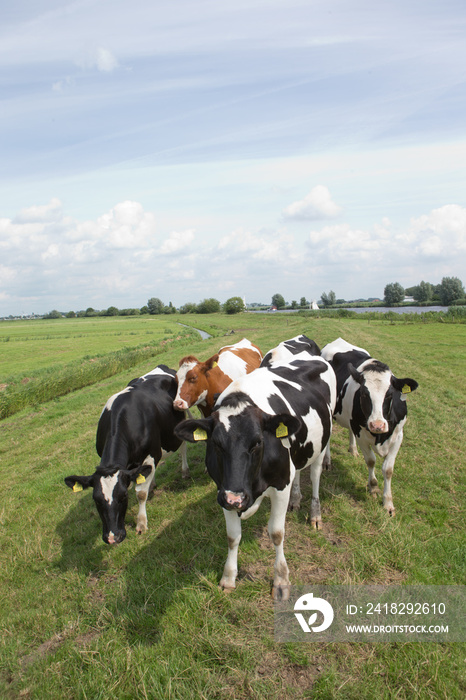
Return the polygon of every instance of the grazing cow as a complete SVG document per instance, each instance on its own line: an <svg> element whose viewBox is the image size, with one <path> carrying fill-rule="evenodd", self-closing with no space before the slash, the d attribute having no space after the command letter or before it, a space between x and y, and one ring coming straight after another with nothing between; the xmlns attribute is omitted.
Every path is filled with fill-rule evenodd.
<svg viewBox="0 0 466 700"><path fill-rule="evenodd" d="M174 433L175 427L185 415L173 409L173 399L177 390L175 370L160 365L146 375L131 381L125 389L111 397L107 402L99 419L96 438L96 448L101 461L94 474L87 476L70 476L65 478L65 484L77 492L89 487L93 487L93 497L103 525L102 539L109 544L121 543L126 535L125 518L128 502L128 489L135 480L139 507L136 530L139 534L147 530L146 500L155 474L155 468L163 454L177 450L181 446L183 476L187 477L189 473L186 457L186 445Z"/></svg>
<svg viewBox="0 0 466 700"><path fill-rule="evenodd" d="M407 406L405 394L412 392L418 387L418 383L411 378L397 379L387 365L371 357L367 351L352 345L340 338L322 348L322 356L328 360L334 369L337 379L337 387L338 397L334 417L338 423L350 431L350 454L357 455L357 443L360 447L368 468L368 487L371 494L376 495L379 491L375 474L376 453L383 458L382 470L384 478L383 506L392 517L395 513L391 490L391 481L395 460L403 439L403 428L407 419Z"/></svg>
<svg viewBox="0 0 466 700"><path fill-rule="evenodd" d="M319 482L323 459L331 433L333 412L336 398L336 382L334 372L327 361L305 350L295 355L282 344L275 354L276 359L231 383L218 398L211 416L205 419L184 421L174 430L180 438L188 441L207 440L206 466L217 487L217 500L225 515L229 551L220 584L223 589L230 590L234 588L237 574L237 554L241 536L241 521L256 513L265 495L272 501L268 530L276 551L275 572L272 593L274 598L287 598L289 594L289 573L283 550L285 518L295 471L310 465L312 486L311 520L316 527L320 521Z"/></svg>
<svg viewBox="0 0 466 700"><path fill-rule="evenodd" d="M195 356L188 356L182 359L177 374L178 388L174 403L174 408L183 411L195 405L199 407L204 417L210 416L212 412L216 395L221 393L232 381L258 368L262 359L261 350L244 337L242 340L233 345L223 347L214 355L205 362L200 362Z"/></svg>

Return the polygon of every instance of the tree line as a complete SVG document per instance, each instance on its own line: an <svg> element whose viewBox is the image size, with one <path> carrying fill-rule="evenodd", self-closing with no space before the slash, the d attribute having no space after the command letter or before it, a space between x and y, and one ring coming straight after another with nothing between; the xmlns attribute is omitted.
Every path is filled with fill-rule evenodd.
<svg viewBox="0 0 466 700"><path fill-rule="evenodd" d="M239 297L232 297L222 304L217 300L213 298L204 299L199 304L188 303L177 309L170 301L168 305L164 304L160 298L153 297L148 300L147 304L140 308L131 308L119 309L115 306L111 306L103 310L99 310L89 307L85 310L77 311L61 312L57 310L53 310L42 317L45 319L86 317L111 316L131 316L148 314L151 315L157 315L181 313L182 314L191 313L204 314L217 313L222 311L227 314L234 314L245 310L245 305L243 300Z"/></svg>
<svg viewBox="0 0 466 700"><path fill-rule="evenodd" d="M111 306L104 310L96 310L91 307L81 311L64 313L54 310L42 317L46 319L61 318L65 316L69 318L78 317L107 316L156 315L180 313L185 314L189 313L204 314L223 312L227 314L235 314L246 310L245 303L241 297L235 296L222 303L214 298L207 298L197 304L188 302L177 309L171 302L166 306L160 298L153 297L148 300L146 305L140 308L119 309L115 306ZM466 294L462 281L456 277L444 277L441 283L437 285L422 281L416 286L405 288L398 282L389 283L385 286L383 302L387 307L402 303L406 296L411 296L418 304L425 304L438 303L445 306L466 304ZM295 300L288 304L282 294L277 293L272 296L271 307L278 309L309 309L310 303L303 295L299 302ZM343 304L354 303L337 298L334 290L322 293L318 303L319 307L329 308ZM377 298L366 300L371 303L381 303Z"/></svg>

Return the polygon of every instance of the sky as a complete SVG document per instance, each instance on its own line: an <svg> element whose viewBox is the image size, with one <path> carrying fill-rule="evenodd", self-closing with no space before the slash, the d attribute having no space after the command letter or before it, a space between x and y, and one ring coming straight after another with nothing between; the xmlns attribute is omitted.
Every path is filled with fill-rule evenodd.
<svg viewBox="0 0 466 700"><path fill-rule="evenodd" d="M347 300L383 296L385 284L397 282L408 288L423 280L438 284L446 275L466 280L466 5L463 0L175 0L20 0L3 5L0 15L0 316L87 309L140 308L153 296L178 306L212 297L222 302L233 296L268 304L276 292L287 300L316 299L325 291Z"/></svg>

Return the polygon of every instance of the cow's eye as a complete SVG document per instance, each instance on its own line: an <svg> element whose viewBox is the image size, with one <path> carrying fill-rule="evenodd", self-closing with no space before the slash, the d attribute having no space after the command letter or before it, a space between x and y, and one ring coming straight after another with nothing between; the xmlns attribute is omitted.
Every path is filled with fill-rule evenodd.
<svg viewBox="0 0 466 700"><path fill-rule="evenodd" d="M260 440L258 440L251 446L249 451L252 452L256 451L260 448L262 444Z"/></svg>
<svg viewBox="0 0 466 700"><path fill-rule="evenodd" d="M189 383L191 383L191 384L196 382L197 381L197 377L192 377L188 379Z"/></svg>

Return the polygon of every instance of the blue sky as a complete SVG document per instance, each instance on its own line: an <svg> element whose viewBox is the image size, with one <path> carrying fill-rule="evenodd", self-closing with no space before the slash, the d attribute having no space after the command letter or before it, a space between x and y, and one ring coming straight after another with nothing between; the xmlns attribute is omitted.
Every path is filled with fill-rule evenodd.
<svg viewBox="0 0 466 700"><path fill-rule="evenodd" d="M222 302L233 295L267 303L277 291L289 301L334 290L338 298L382 297L385 284L396 281L407 287L424 280L439 283L444 276L458 276L466 283L466 5L460 0L393 1L339 0L196 0L146 1L100 0L22 0L1 11L0 54L2 156L0 170L0 315L87 308L140 307L153 295L178 306L213 296Z"/></svg>

